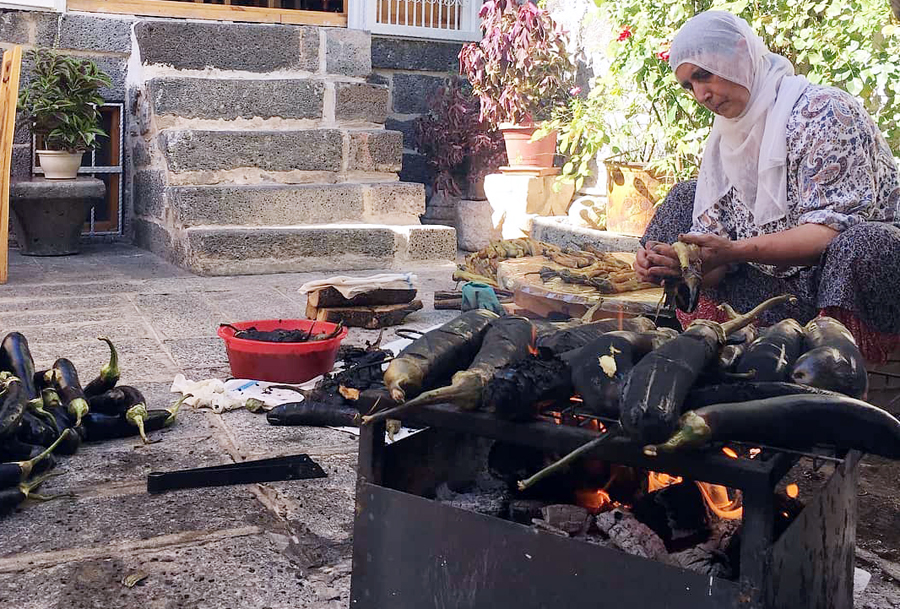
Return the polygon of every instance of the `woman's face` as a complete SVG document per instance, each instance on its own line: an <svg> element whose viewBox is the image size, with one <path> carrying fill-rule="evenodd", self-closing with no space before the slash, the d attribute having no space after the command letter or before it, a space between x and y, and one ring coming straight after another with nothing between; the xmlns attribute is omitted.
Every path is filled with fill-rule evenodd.
<svg viewBox="0 0 900 609"><path fill-rule="evenodd" d="M675 71L676 78L683 88L692 93L696 101L716 114L729 119L737 117L741 115L749 102L750 92L747 88L718 76L694 64L688 63L682 63Z"/></svg>

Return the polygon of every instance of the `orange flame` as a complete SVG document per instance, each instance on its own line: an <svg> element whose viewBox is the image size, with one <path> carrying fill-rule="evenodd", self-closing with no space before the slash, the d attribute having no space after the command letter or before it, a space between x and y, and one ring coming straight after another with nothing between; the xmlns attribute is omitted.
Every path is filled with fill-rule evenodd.
<svg viewBox="0 0 900 609"><path fill-rule="evenodd" d="M731 448L726 446L722 448L722 452L727 456L731 458L736 459L738 458L738 454L732 449Z"/></svg>
<svg viewBox="0 0 900 609"><path fill-rule="evenodd" d="M575 504L582 507L595 514L601 512L606 507L612 505L612 501L608 493L601 489L581 489L575 491Z"/></svg>
<svg viewBox="0 0 900 609"><path fill-rule="evenodd" d="M742 518L742 503L740 494L736 494L733 499L729 497L727 488L723 486L702 482L696 482L701 494L712 512L720 518L727 519L738 519Z"/></svg>
<svg viewBox="0 0 900 609"><path fill-rule="evenodd" d="M794 498L798 497L799 493L799 488L797 484L792 483L787 485L786 489L786 493L790 498Z"/></svg>
<svg viewBox="0 0 900 609"><path fill-rule="evenodd" d="M671 485L678 484L684 480L680 477L671 476L665 473L653 472L652 471L648 473L648 492L653 492Z"/></svg>

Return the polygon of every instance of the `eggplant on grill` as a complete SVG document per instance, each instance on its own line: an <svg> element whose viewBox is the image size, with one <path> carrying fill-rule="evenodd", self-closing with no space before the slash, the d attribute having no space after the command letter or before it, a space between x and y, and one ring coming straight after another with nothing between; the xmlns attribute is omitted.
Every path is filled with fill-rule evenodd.
<svg viewBox="0 0 900 609"><path fill-rule="evenodd" d="M842 323L831 317L821 316L811 320L804 328L806 352L797 359L791 374L791 379L796 382L842 393L858 399L865 399L868 387L868 377L863 357L852 335Z"/></svg>

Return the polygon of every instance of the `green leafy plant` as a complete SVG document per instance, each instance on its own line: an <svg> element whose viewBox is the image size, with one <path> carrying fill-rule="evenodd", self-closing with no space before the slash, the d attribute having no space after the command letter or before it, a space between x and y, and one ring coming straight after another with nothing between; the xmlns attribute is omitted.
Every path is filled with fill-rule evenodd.
<svg viewBox="0 0 900 609"><path fill-rule="evenodd" d="M27 57L33 64L30 82L20 92L18 102L22 115L21 120L26 123L34 134L42 136L45 148L51 150L63 150L71 152L82 152L96 148L99 144L98 139L107 135L100 127L99 107L105 102L98 92L102 87L111 85L111 79L91 60L61 55L48 49L36 49L28 52Z"/></svg>
<svg viewBox="0 0 900 609"><path fill-rule="evenodd" d="M700 106L678 84L668 64L668 48L676 32L692 15L707 9L727 10L744 18L774 52L784 55L813 83L837 86L859 97L880 126L894 152L900 152L900 28L892 18L889 5L883 0L852 0L842 3L816 0L790 3L783 0L655 0L651 8L642 0L594 0L609 21L621 29L609 48L610 69L592 84L592 90L585 100L575 100L554 118L560 129L560 150L571 157L563 172L565 176L583 179L588 173L588 161L607 145L612 154L625 161L649 162L656 173L678 181L696 175L714 115Z"/></svg>
<svg viewBox="0 0 900 609"><path fill-rule="evenodd" d="M506 155L502 135L480 118L479 100L473 94L470 86L462 78L455 78L441 88L428 100L429 112L416 121L416 148L426 156L426 162L437 171L433 184L434 190L457 196L463 194L466 182L477 182L506 163Z"/></svg>
<svg viewBox="0 0 900 609"><path fill-rule="evenodd" d="M480 11L484 35L481 41L465 45L460 53L460 73L467 77L481 104L480 117L494 126L504 123L526 124L551 118L553 110L566 104L574 81L575 67L567 51L564 33L546 10L526 1L520 5L506 0L487 0Z"/></svg>

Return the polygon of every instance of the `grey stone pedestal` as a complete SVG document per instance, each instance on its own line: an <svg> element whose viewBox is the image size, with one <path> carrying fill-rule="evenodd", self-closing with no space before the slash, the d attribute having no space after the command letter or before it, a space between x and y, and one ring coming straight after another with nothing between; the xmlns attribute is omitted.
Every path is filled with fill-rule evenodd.
<svg viewBox="0 0 900 609"><path fill-rule="evenodd" d="M30 180L12 182L10 186L10 203L14 216L18 242L24 255L41 256L53 256L73 254L80 252L80 235L90 207L94 201L102 200L105 194L105 185L101 180L90 177L79 177L73 180L49 180L39 176Z"/></svg>

